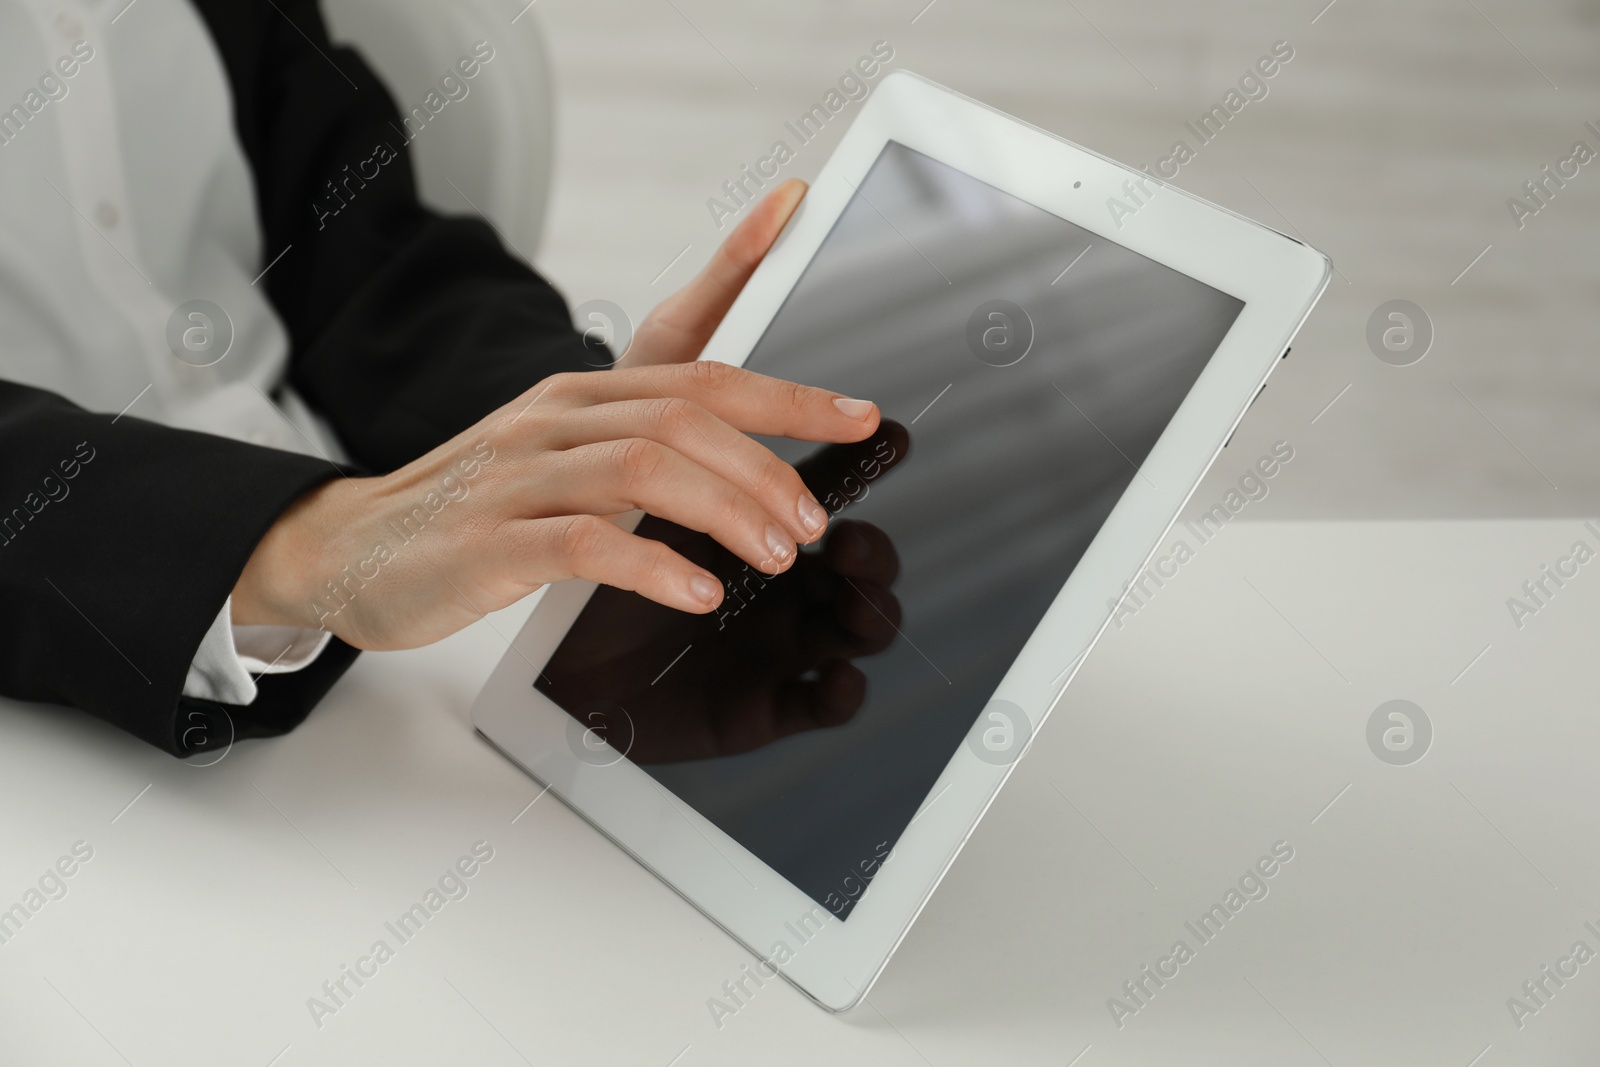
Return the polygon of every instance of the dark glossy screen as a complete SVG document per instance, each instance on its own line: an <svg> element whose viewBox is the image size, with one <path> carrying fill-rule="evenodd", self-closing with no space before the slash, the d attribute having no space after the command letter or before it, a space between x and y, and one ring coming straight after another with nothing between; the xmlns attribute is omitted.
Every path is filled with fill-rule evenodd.
<svg viewBox="0 0 1600 1067"><path fill-rule="evenodd" d="M650 516L637 532L672 544L726 579L728 600L714 616L689 616L607 587L596 591L535 686L634 760L660 784L841 919L848 915L910 821L1243 306L1235 299L892 141L882 153L751 355L748 368L876 401L886 420L866 443L825 448L781 439L765 442L800 469L818 499L837 515L825 540L779 577L764 577L704 537Z"/></svg>

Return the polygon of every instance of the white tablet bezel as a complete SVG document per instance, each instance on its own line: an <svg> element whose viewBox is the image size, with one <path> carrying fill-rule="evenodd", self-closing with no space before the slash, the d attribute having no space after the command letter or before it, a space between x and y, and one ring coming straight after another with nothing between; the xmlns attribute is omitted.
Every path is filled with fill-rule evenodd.
<svg viewBox="0 0 1600 1067"><path fill-rule="evenodd" d="M774 247L732 307L701 357L739 365L748 356L887 142L898 142L1244 301L1243 309L1045 616L993 695L1023 709L1036 732L1111 617L1109 606L1153 553L1324 289L1332 263L1315 249L902 70L880 81ZM964 746L957 750L846 922L838 920L627 759L601 766L579 759L569 742L573 719L531 686L595 587L575 580L548 589L474 704L473 721L487 739L757 956L782 964L754 969L768 980L775 969L823 1007L847 1011L863 997L1015 765L985 763ZM1113 198L1137 210L1112 212Z"/></svg>

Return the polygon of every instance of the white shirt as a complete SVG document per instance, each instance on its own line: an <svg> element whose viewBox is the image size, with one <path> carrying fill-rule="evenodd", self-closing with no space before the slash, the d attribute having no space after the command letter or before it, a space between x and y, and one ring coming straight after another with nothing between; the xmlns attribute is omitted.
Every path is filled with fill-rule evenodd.
<svg viewBox="0 0 1600 1067"><path fill-rule="evenodd" d="M231 95L219 55L196 10L181 0L0 0L0 378L53 391L92 411L116 413L336 460L345 458L333 434L284 383L288 337L258 283L265 263L250 171L234 131ZM255 674L299 670L317 657L330 637L325 631L232 625L230 600L224 604L191 663L183 694L240 706L255 700ZM168 328L181 304L205 300L224 312L219 322L176 316L177 356ZM221 360L203 367L215 354L230 332L232 340Z"/></svg>

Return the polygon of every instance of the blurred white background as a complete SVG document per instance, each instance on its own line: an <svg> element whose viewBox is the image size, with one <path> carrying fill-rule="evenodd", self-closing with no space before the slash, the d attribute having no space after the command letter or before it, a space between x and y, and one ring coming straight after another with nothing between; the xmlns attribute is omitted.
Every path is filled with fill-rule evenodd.
<svg viewBox="0 0 1600 1067"><path fill-rule="evenodd" d="M1250 518L1590 516L1600 511L1600 364L1594 345L1600 318L1600 160L1585 167L1519 232L1506 201L1581 139L1600 152L1600 72L1600 4L1585 0L1516 4L1506 0L1346 0L1110 3L1106 0L838 0L797 4L690 0L540 0L516 25L539 20L554 68L557 146L552 198L539 264L575 304L594 297L617 301L636 320L703 264L721 236L705 204L726 179L761 156L861 56L882 39L894 47L893 66L910 69L1130 165L1153 163L1206 112L1275 41L1288 40L1296 56L1174 181L1192 192L1310 242L1332 256L1339 275L1195 501L1211 501L1276 439L1293 443L1297 459ZM1428 356L1408 368L1382 364L1366 346L1366 322L1377 306L1397 297L1420 304L1437 332ZM858 105L852 105L782 173L814 177ZM511 16L524 0L504 0Z"/></svg>

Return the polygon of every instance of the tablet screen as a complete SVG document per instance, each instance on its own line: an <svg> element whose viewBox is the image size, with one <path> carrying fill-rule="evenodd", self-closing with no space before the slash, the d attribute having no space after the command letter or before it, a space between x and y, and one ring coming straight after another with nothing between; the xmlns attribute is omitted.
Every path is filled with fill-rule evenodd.
<svg viewBox="0 0 1600 1067"><path fill-rule="evenodd" d="M779 577L764 577L702 535L648 516L636 532L664 541L724 578L727 597L720 611L704 617L680 613L608 587L597 589L534 686L839 919L847 918L1029 638L1236 317L1243 302L895 142L888 143L744 365L756 371L873 400L885 418L879 433L859 445L829 447L762 439L800 472L834 517L828 535Z"/></svg>

